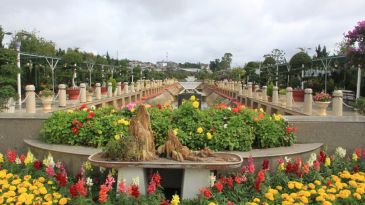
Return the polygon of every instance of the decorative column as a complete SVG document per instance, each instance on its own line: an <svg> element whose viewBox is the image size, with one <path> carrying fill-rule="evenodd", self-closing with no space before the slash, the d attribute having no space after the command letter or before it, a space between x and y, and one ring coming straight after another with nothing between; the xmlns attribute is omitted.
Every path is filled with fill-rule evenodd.
<svg viewBox="0 0 365 205"><path fill-rule="evenodd" d="M292 108L293 104L293 89L291 87L287 87L286 98L286 107L290 109Z"/></svg>
<svg viewBox="0 0 365 205"><path fill-rule="evenodd" d="M117 96L118 96L122 95L122 91L121 86L122 84L123 83L119 82L117 84Z"/></svg>
<svg viewBox="0 0 365 205"><path fill-rule="evenodd" d="M66 85L64 84L59 84L58 89L59 87L59 92L58 96L59 100L59 107L66 107L67 103L66 87Z"/></svg>
<svg viewBox="0 0 365 205"><path fill-rule="evenodd" d="M259 100L260 99L259 92L256 92L260 89L259 85L255 85L254 98Z"/></svg>
<svg viewBox="0 0 365 205"><path fill-rule="evenodd" d="M101 84L100 83L96 83L95 86L95 90L96 100L100 100L101 98Z"/></svg>
<svg viewBox="0 0 365 205"><path fill-rule="evenodd" d="M26 113L36 113L36 109L35 94L35 86L33 85L28 85L25 87L26 93Z"/></svg>
<svg viewBox="0 0 365 205"><path fill-rule="evenodd" d="M86 101L86 85L85 83L81 83L80 86L80 103L85 103Z"/></svg>
<svg viewBox="0 0 365 205"><path fill-rule="evenodd" d="M134 93L135 91L134 82L131 82L131 87L130 85L131 91L131 93Z"/></svg>
<svg viewBox="0 0 365 205"><path fill-rule="evenodd" d="M263 86L262 89L262 100L266 102L268 101L267 96L267 86Z"/></svg>
<svg viewBox="0 0 365 205"><path fill-rule="evenodd" d="M107 97L112 97L113 96L112 87L112 83L110 82L108 83L107 92Z"/></svg>
<svg viewBox="0 0 365 205"><path fill-rule="evenodd" d="M308 88L306 90L305 88L304 104L304 113L310 115L312 114L312 103L313 105L312 89Z"/></svg>
<svg viewBox="0 0 365 205"><path fill-rule="evenodd" d="M333 93L333 100L332 98L333 114L336 116L342 116L343 114L343 94L341 90L335 90Z"/></svg>
<svg viewBox="0 0 365 205"><path fill-rule="evenodd" d="M275 105L277 105L279 100L278 99L278 87L276 86L273 87L272 99L272 103Z"/></svg>
<svg viewBox="0 0 365 205"><path fill-rule="evenodd" d="M242 84L240 81L238 84L239 88L238 86L238 94L241 95L243 94L242 85Z"/></svg>
<svg viewBox="0 0 365 205"><path fill-rule="evenodd" d="M252 82L248 82L247 91L247 96L250 98L252 98Z"/></svg>
<svg viewBox="0 0 365 205"><path fill-rule="evenodd" d="M124 93L127 94L129 93L129 89L128 82L124 82Z"/></svg>

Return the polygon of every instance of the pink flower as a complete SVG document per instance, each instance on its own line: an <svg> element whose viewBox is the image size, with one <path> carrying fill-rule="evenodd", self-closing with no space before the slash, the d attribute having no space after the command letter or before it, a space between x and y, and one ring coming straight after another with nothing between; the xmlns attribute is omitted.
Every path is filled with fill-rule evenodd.
<svg viewBox="0 0 365 205"><path fill-rule="evenodd" d="M253 174L255 171L255 167L253 159L251 155L250 155L248 159L248 166L247 164L249 173Z"/></svg>
<svg viewBox="0 0 365 205"><path fill-rule="evenodd" d="M110 173L107 177L106 182L105 180L105 185L110 189L111 189L113 184L115 183L115 179L113 178L111 174Z"/></svg>
<svg viewBox="0 0 365 205"><path fill-rule="evenodd" d="M131 111L136 105L135 103L130 103L127 105L127 109Z"/></svg>
<svg viewBox="0 0 365 205"><path fill-rule="evenodd" d="M54 168L52 166L48 166L46 169L46 173L50 176L54 176L55 174Z"/></svg>
<svg viewBox="0 0 365 205"><path fill-rule="evenodd" d="M127 189L126 186L125 181L121 181L118 186L118 191L121 193L126 193Z"/></svg>
<svg viewBox="0 0 365 205"><path fill-rule="evenodd" d="M156 183L153 181L151 181L148 186L147 191L148 194L150 195L155 193L156 189Z"/></svg>

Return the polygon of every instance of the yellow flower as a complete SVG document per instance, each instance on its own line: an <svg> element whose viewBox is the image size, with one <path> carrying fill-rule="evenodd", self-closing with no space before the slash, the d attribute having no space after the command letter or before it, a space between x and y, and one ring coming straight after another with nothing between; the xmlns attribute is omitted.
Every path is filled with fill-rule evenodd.
<svg viewBox="0 0 365 205"><path fill-rule="evenodd" d="M323 204L324 205L332 205L332 203L328 201L324 201Z"/></svg>
<svg viewBox="0 0 365 205"><path fill-rule="evenodd" d="M66 198L61 198L59 201L59 205L65 205L68 201L68 199Z"/></svg>
<svg viewBox="0 0 365 205"><path fill-rule="evenodd" d="M179 195L175 194L175 196L174 194L171 201L171 205L177 205L181 202L180 201Z"/></svg>
<svg viewBox="0 0 365 205"><path fill-rule="evenodd" d="M178 133L178 128L174 128L176 129L173 129L173 132L176 137Z"/></svg>
<svg viewBox="0 0 365 205"><path fill-rule="evenodd" d="M216 205L216 203L212 202L211 202L207 205Z"/></svg>
<svg viewBox="0 0 365 205"><path fill-rule="evenodd" d="M260 108L259 111L263 113L264 113L264 112L263 108Z"/></svg>
<svg viewBox="0 0 365 205"><path fill-rule="evenodd" d="M74 111L70 109L66 111L69 113L70 114L74 112Z"/></svg>
<svg viewBox="0 0 365 205"><path fill-rule="evenodd" d="M352 160L357 161L358 159L358 157L356 153L353 153L352 158Z"/></svg>
<svg viewBox="0 0 365 205"><path fill-rule="evenodd" d="M329 167L331 165L331 161L329 157L326 157L325 162L325 166Z"/></svg>
<svg viewBox="0 0 365 205"><path fill-rule="evenodd" d="M198 101L194 101L192 104L194 108L199 108L199 102Z"/></svg>
<svg viewBox="0 0 365 205"><path fill-rule="evenodd" d="M274 201L274 197L273 193L269 193L271 192L265 194L265 196L266 198L272 201Z"/></svg>
<svg viewBox="0 0 365 205"><path fill-rule="evenodd" d="M258 198L254 198L253 202L258 203L260 202L260 199Z"/></svg>
<svg viewBox="0 0 365 205"><path fill-rule="evenodd" d="M114 136L115 140L120 140L120 135L117 134Z"/></svg>
<svg viewBox="0 0 365 205"><path fill-rule="evenodd" d="M32 153L30 151L29 149L26 157L24 161L25 166L26 165L32 163L33 163L34 159L34 157Z"/></svg>
<svg viewBox="0 0 365 205"><path fill-rule="evenodd" d="M290 189L294 189L295 186L294 182L288 182L288 188Z"/></svg>
<svg viewBox="0 0 365 205"><path fill-rule="evenodd" d="M362 197L361 196L359 193L353 193L354 198L358 199L356 200L361 200Z"/></svg>
<svg viewBox="0 0 365 205"><path fill-rule="evenodd" d="M281 190L282 190L282 186L276 186L276 189Z"/></svg>
<svg viewBox="0 0 365 205"><path fill-rule="evenodd" d="M283 117L279 114L273 114L274 120L277 121L281 120L282 118Z"/></svg>
<svg viewBox="0 0 365 205"><path fill-rule="evenodd" d="M209 131L207 134L206 132L207 139L210 140L212 139L212 135Z"/></svg>
<svg viewBox="0 0 365 205"><path fill-rule="evenodd" d="M0 163L3 163L4 161L3 153L2 155L0 152Z"/></svg>
<svg viewBox="0 0 365 205"><path fill-rule="evenodd" d="M195 100L196 102L196 98L193 94L190 98L190 101L194 102Z"/></svg>
<svg viewBox="0 0 365 205"><path fill-rule="evenodd" d="M204 132L202 131L204 131L202 127L198 127L200 128L197 128L197 133L200 134Z"/></svg>
<svg viewBox="0 0 365 205"><path fill-rule="evenodd" d="M86 170L92 170L92 166L90 162L88 161L87 160L84 164L85 171Z"/></svg>

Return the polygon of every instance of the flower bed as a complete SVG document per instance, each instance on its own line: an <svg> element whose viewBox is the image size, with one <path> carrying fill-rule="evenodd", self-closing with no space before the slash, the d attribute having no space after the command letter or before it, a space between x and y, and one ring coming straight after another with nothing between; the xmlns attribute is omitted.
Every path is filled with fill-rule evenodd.
<svg viewBox="0 0 365 205"><path fill-rule="evenodd" d="M129 185L123 179L117 184L115 180L116 170L97 169L86 162L82 167L79 174L72 176L68 175L61 162L55 162L51 155L43 160L36 160L30 152L26 155L18 155L13 151L9 150L5 155L0 154L0 204L71 204L75 205L88 204L157 205L233 205L243 204L247 205L302 204L342 204L360 205L365 203L365 153L358 149L351 156L346 156L346 150L338 148L335 154L330 156L322 150L318 155L314 154L306 163L299 158L295 159L282 159L278 161L276 170L269 170L268 160L259 168L254 165L251 157L246 166L242 167L242 172L233 175L219 176L211 175L211 187L203 187L200 194L197 198L189 200L181 200L177 194L173 195L170 200L165 198L161 184L164 179L157 173L153 173L150 177L146 195L142 195L139 186L139 179L135 178Z"/></svg>
<svg viewBox="0 0 365 205"><path fill-rule="evenodd" d="M199 149L207 147L213 150L236 150L245 151L249 150L253 147L258 148L263 148L283 146L290 146L294 141L294 134L295 128L291 127L284 122L280 115L276 115L270 116L261 109L257 110L247 109L236 102L231 108L224 104L204 110L198 110L199 103L194 99L190 102L186 102L177 109L173 109L169 106L164 106L158 105L154 107L146 105L151 118L152 128L154 134L156 147L160 146L166 138L169 129L174 129L181 142L191 149ZM95 110L84 106L78 111L62 111L54 113L44 124L41 133L43 139L48 143L91 146L96 147L104 147L111 140L118 140L124 137L128 137L128 131L129 121L135 110L135 105L131 104L124 109L117 111L109 107Z"/></svg>

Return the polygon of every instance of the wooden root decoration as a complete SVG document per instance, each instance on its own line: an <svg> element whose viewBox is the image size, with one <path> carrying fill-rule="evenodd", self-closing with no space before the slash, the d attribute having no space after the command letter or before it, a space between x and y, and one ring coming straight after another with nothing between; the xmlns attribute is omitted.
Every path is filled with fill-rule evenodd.
<svg viewBox="0 0 365 205"><path fill-rule="evenodd" d="M137 113L134 117L132 117L128 131L130 135L130 136L134 137L136 142L137 142L137 146L130 147L132 148L130 149L135 149L134 152L139 156L137 160L144 160L142 161L152 160L157 158L156 153L153 134L150 122L150 117L145 106L139 106Z"/></svg>
<svg viewBox="0 0 365 205"><path fill-rule="evenodd" d="M168 136L164 144L159 147L158 148L158 153L161 154L166 154L167 159L172 159L178 161L190 160L191 161L206 161L207 156L208 157L214 157L214 155L212 151L207 148L197 152L193 152L187 148L185 145L184 147L171 129L168 132Z"/></svg>

